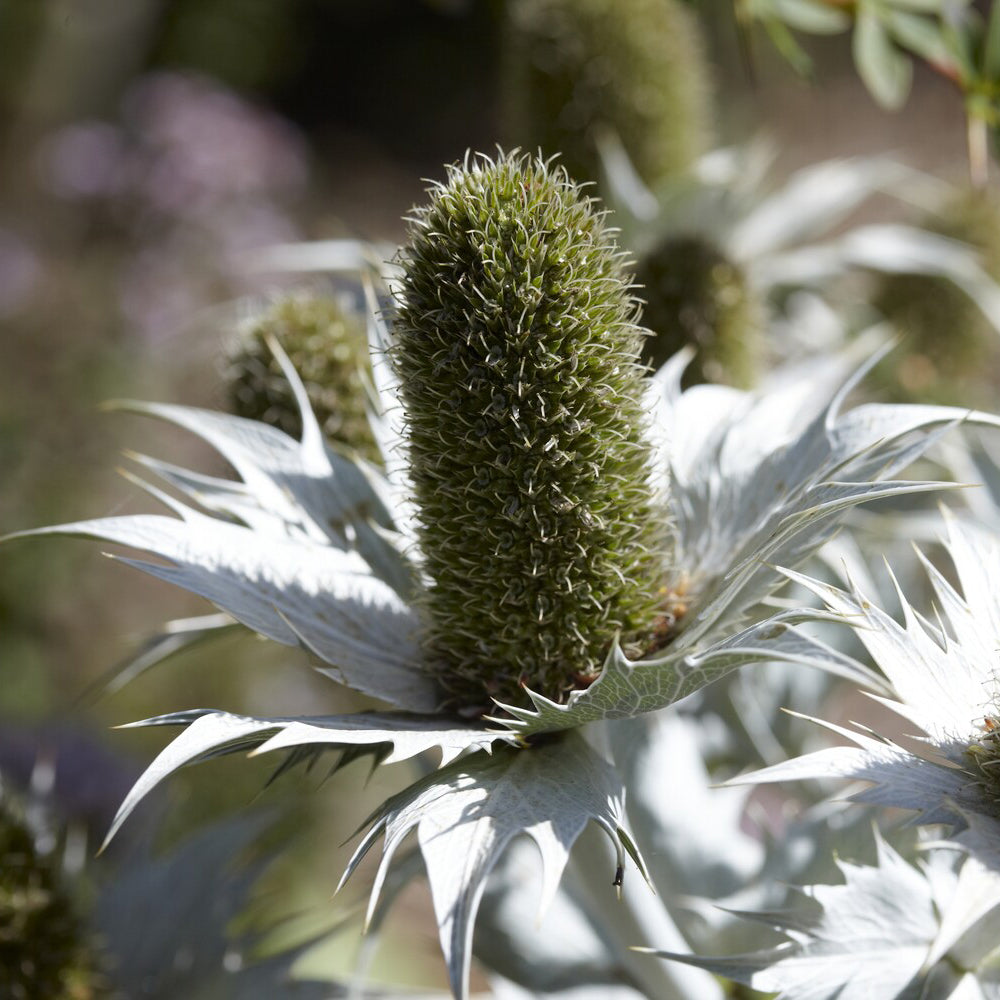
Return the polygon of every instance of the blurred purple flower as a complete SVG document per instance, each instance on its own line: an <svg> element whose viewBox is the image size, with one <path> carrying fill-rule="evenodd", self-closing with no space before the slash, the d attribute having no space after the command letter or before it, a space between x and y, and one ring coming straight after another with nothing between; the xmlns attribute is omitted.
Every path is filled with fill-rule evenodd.
<svg viewBox="0 0 1000 1000"><path fill-rule="evenodd" d="M209 207L215 202L258 196L283 198L300 193L308 179L304 141L287 122L271 112L257 108L205 78L159 72L140 81L126 98L123 117L136 142L137 170L133 178L137 193L164 213L182 215Z"/></svg>
<svg viewBox="0 0 1000 1000"><path fill-rule="evenodd" d="M30 297L40 283L43 269L37 253L26 241L10 230L0 227L0 318L12 316L26 306Z"/></svg>
<svg viewBox="0 0 1000 1000"><path fill-rule="evenodd" d="M178 333L201 309L223 296L244 292L250 280L242 265L246 250L303 238L288 205L304 194L308 180L306 144L294 127L274 113L255 106L206 78L161 71L139 79L123 100L120 124L93 121L79 122L59 129L42 142L38 160L41 177L55 196L69 201L91 199L108 211L100 238L118 243L115 259L118 306L128 327L145 340L157 341ZM4 293L3 248L0 244L0 315ZM23 266L7 282L16 290L14 278L25 273Z"/></svg>
<svg viewBox="0 0 1000 1000"><path fill-rule="evenodd" d="M39 152L39 162L43 179L57 196L65 199L111 197L120 190L123 179L126 153L124 137L118 128L106 122L90 121L72 124L56 131L43 142Z"/></svg>

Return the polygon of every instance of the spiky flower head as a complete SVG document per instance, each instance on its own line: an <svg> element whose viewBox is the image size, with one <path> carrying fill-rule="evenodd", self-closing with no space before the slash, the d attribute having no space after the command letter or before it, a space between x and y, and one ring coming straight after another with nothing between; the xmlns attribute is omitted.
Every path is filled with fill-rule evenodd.
<svg viewBox="0 0 1000 1000"><path fill-rule="evenodd" d="M643 348L644 359L657 368L685 345L696 347L697 354L685 374L689 384L714 381L748 389L755 382L762 349L761 315L762 307L740 267L706 239L695 235L668 237L640 259L636 277L646 303L642 320L652 333Z"/></svg>
<svg viewBox="0 0 1000 1000"><path fill-rule="evenodd" d="M676 0L514 0L507 5L508 22L503 95L507 134L519 145L561 154L569 174L580 181L598 178L595 135L601 127L617 132L641 177L651 185L686 171L708 145L710 119L708 70L694 13Z"/></svg>
<svg viewBox="0 0 1000 1000"><path fill-rule="evenodd" d="M882 394L903 402L921 401L961 405L978 404L992 406L998 372L997 333L970 295L948 278L921 274L893 274L882 278L873 297L873 304L904 336L902 356L895 355L876 369L875 376L883 383ZM971 189L954 197L940 212L924 220L923 225L928 231L965 243L980 253L980 266L994 281L1000 280L1000 200L986 192Z"/></svg>
<svg viewBox="0 0 1000 1000"><path fill-rule="evenodd" d="M650 450L644 432L637 304L617 246L600 213L560 167L518 156L500 156L495 162L483 157L450 168L447 183L431 188L431 203L414 214L405 250L394 354L408 423L410 469L418 507L419 535L430 582L426 596L431 668L460 703L475 706L491 697L519 702L519 683L555 698L595 676L615 635L638 642L654 627L664 560L660 511L654 510L649 483Z"/></svg>
<svg viewBox="0 0 1000 1000"><path fill-rule="evenodd" d="M987 803L991 805L997 817L1000 818L1000 702L983 718L979 732L969 747L966 753L971 769Z"/></svg>
<svg viewBox="0 0 1000 1000"><path fill-rule="evenodd" d="M41 853L22 813L0 786L0 995L11 1000L33 1000L44 997L66 1000L88 1000L99 995L89 944L83 925L59 880L58 864L54 858Z"/></svg>
<svg viewBox="0 0 1000 1000"><path fill-rule="evenodd" d="M226 388L231 408L237 415L271 424L296 438L301 432L301 420L291 388L267 343L268 336L274 337L288 355L303 382L320 425L329 440L346 446L374 461L379 457L366 415L362 372L368 365L367 344L362 320L329 296L299 293L279 299L247 324L230 350L226 374Z"/></svg>

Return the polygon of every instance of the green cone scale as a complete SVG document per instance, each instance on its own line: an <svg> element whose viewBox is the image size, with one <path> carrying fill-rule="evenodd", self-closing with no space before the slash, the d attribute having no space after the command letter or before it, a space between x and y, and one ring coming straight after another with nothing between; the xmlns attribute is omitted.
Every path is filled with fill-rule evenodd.
<svg viewBox="0 0 1000 1000"><path fill-rule="evenodd" d="M506 7L507 19L503 88L505 129L510 141L528 149L540 148L547 154L559 154L570 175L580 181L599 179L594 130L606 127L616 131L640 175L650 186L687 171L696 158L708 149L711 123L709 75L695 13L678 0L510 0Z"/></svg>
<svg viewBox="0 0 1000 1000"><path fill-rule="evenodd" d="M640 646L656 622L663 565L663 518L649 497L650 451L643 431L643 370L637 362L643 332L637 325L637 304L620 253L600 214L560 168L512 155L450 167L447 183L434 187L430 205L415 212L401 260L403 269L393 357L401 382L421 545L429 584L425 598L430 668L461 709L488 708L489 698L522 703L521 683L555 699L593 679L616 636Z"/></svg>
<svg viewBox="0 0 1000 1000"><path fill-rule="evenodd" d="M677 236L667 238L641 259L637 272L637 280L646 303L642 321L653 332L644 345L643 358L656 369L681 348L691 344L697 352L684 377L688 383L715 382L749 389L755 382L763 346L762 327L762 306L751 288L742 269L708 241L698 236Z"/></svg>
<svg viewBox="0 0 1000 1000"><path fill-rule="evenodd" d="M231 350L226 373L226 384L231 408L237 415L271 424L297 438L301 433L301 422L293 393L265 340L270 334L283 348L303 382L319 424L328 440L351 449L376 462L379 456L366 416L362 371L368 366L367 343L362 322L332 298L299 293L278 300L247 325Z"/></svg>

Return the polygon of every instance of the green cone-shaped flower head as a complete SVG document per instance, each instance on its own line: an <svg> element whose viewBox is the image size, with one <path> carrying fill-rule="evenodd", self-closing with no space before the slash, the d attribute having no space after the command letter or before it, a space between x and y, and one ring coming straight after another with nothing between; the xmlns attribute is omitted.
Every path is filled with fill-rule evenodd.
<svg viewBox="0 0 1000 1000"><path fill-rule="evenodd" d="M646 303L642 320L652 333L644 345L644 359L657 368L685 345L696 347L697 353L685 376L690 383L717 382L747 389L754 384L763 347L762 328L762 306L751 288L742 269L712 244L699 236L673 236L663 241L641 258L637 273L637 280Z"/></svg>
<svg viewBox="0 0 1000 1000"><path fill-rule="evenodd" d="M894 352L873 373L882 383L882 396L905 402L919 401L993 408L1000 361L995 330L968 294L947 278L917 274L901 274L884 277L876 289L872 303L905 336L899 352ZM973 189L954 197L940 213L924 220L924 229L968 244L981 253L981 266L994 281L1000 281L1000 199L987 192Z"/></svg>
<svg viewBox="0 0 1000 1000"><path fill-rule="evenodd" d="M90 1000L100 994L90 949L83 926L59 881L58 865L54 859L40 854L23 816L0 787L0 997L11 1000L34 1000L42 998L57 1000Z"/></svg>
<svg viewBox="0 0 1000 1000"><path fill-rule="evenodd" d="M488 706L488 697L520 702L519 683L555 698L593 678L616 635L640 645L655 623L663 565L662 518L649 496L649 448L644 437L637 307L620 253L600 214L560 168L512 155L493 161L482 157L450 169L447 183L434 188L430 205L415 212L405 250L394 359L402 385L421 544L430 583L426 595L431 669L462 708Z"/></svg>
<svg viewBox="0 0 1000 1000"><path fill-rule="evenodd" d="M320 425L328 439L357 451L371 460L377 459L377 450L366 416L362 371L368 364L367 345L362 321L332 298L301 293L279 299L246 326L230 352L226 381L231 408L237 415L271 424L297 438L301 432L301 422L293 393L265 340L270 334L282 346L303 382Z"/></svg>
<svg viewBox="0 0 1000 1000"><path fill-rule="evenodd" d="M652 186L687 169L708 146L711 117L707 66L695 14L679 0L510 0L507 6L507 30L503 95L505 126L510 140L528 148L540 147L548 153L559 153L570 175L581 181L599 179L594 130L608 126L618 134L641 177Z"/></svg>

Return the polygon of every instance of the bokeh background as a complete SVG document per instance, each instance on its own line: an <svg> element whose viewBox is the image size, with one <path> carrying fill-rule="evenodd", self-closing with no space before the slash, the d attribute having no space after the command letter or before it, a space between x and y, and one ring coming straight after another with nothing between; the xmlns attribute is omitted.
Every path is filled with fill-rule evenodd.
<svg viewBox="0 0 1000 1000"><path fill-rule="evenodd" d="M441 168L467 151L517 143L502 121L504 11L498 0L1 0L0 25L0 532L151 507L115 470L126 447L215 470L218 462L181 435L136 417L99 411L103 400L125 397L219 406L226 343L245 297L271 294L275 281L255 271L253 250L288 241L353 237L397 243L403 235L402 217ZM84 543L32 539L0 548L0 774L10 786L53 785L58 819L83 831L86 876L98 884L128 854L130 830L106 858L91 858L123 793L164 740L157 731L110 733L109 727L149 715L198 706L278 715L346 708L343 691L311 672L306 657L242 637L229 637L166 663L113 694L102 693L101 679L166 618L204 613L200 603L104 558ZM966 151L961 99L947 81L919 66L910 102L895 115L878 109L858 79L843 38L813 39L814 80L798 77L756 33L741 44L730 4L707 0L696 8L712 72L716 141L729 144L765 132L778 148L777 176L824 157L887 152L946 177L961 178ZM306 940L334 923L328 900L346 856L342 842L380 796L360 772L337 777L357 784L349 814L338 808L318 773L291 775L260 792L270 765L228 759L181 774L151 806L165 850L202 825L250 805L295 834L297 847L269 870L255 892L269 912L295 918L267 941ZM441 985L443 974L420 885L394 915L375 963L380 978ZM322 941L301 958L298 972L332 976L349 967L358 946L357 928Z"/></svg>

